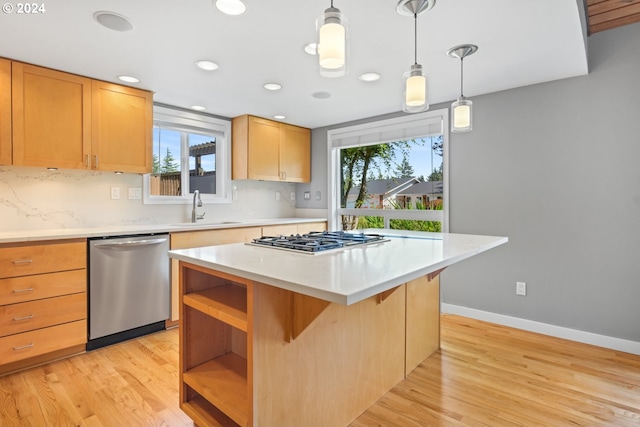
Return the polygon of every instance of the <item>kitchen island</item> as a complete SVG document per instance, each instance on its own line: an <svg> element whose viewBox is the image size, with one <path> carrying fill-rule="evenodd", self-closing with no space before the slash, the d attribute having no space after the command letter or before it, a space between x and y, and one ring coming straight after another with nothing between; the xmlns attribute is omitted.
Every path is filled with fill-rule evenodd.
<svg viewBox="0 0 640 427"><path fill-rule="evenodd" d="M507 239L502 237L431 233L412 233L409 237L391 230L374 230L385 235L385 241L315 254L301 253L243 244L236 244L171 251L170 257L179 260L181 325L180 336L180 407L199 425L234 425L267 427L304 426L345 426L372 404L439 347L439 271L452 264L505 243Z"/></svg>

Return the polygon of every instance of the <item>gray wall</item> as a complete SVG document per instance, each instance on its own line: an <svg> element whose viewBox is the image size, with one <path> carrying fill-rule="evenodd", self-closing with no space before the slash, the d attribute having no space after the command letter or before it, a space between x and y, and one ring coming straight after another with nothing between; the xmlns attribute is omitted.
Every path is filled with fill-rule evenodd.
<svg viewBox="0 0 640 427"><path fill-rule="evenodd" d="M640 342L640 126L640 23L592 35L589 39L590 75L582 76L473 98L476 116L473 133L452 136L450 143L450 228L451 232L506 235L510 240L509 244L448 269L443 276L444 299L447 303ZM515 281L526 281L529 295L521 298L515 295Z"/></svg>
<svg viewBox="0 0 640 427"><path fill-rule="evenodd" d="M452 134L450 141L450 232L509 236L508 244L450 267L442 275L443 302L451 304L634 341L640 341L640 122L640 23L593 35L589 39L590 75L473 97L475 109L474 130L468 134ZM296 208L326 208L326 127L312 131L312 184L297 186ZM526 281L528 294L524 297L515 295L515 281ZM302 200L304 190L312 191L312 201ZM322 201L314 201L314 191L322 191ZM340 128L357 122L332 126ZM433 110L446 105L433 105Z"/></svg>

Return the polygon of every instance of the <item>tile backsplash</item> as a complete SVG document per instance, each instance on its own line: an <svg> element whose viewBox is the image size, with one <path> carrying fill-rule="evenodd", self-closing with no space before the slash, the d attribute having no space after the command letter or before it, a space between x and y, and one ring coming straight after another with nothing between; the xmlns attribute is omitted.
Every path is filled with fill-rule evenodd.
<svg viewBox="0 0 640 427"><path fill-rule="evenodd" d="M15 167L0 167L0 232L7 231L92 227L96 226L150 224L166 224L190 220L191 205L181 204L172 205L146 204L140 199L129 200L129 188L142 188L142 175L126 174L119 175L109 172L65 170L50 171L39 168ZM232 203L206 204L197 211L206 213L207 220L244 220L295 216L295 202L285 196L296 190L294 184L262 181L232 181L237 197ZM111 200L111 188L119 188L120 199ZM276 200L276 191L281 194L280 200Z"/></svg>

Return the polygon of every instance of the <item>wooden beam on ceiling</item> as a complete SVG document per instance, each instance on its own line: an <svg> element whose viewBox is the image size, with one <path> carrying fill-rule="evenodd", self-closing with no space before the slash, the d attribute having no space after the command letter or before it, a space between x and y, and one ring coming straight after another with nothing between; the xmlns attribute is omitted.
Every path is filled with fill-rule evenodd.
<svg viewBox="0 0 640 427"><path fill-rule="evenodd" d="M587 0L587 10L589 22L589 34L607 30L634 23L640 22L640 0Z"/></svg>

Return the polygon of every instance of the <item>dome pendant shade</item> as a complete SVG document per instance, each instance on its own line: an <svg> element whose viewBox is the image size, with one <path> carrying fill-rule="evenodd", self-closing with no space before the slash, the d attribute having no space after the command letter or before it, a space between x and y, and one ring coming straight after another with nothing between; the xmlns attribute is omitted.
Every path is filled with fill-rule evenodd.
<svg viewBox="0 0 640 427"><path fill-rule="evenodd" d="M317 51L319 59L320 74L325 77L340 77L346 75L347 71L347 58L348 54L347 33L347 24L346 17L337 9L332 6L325 10L324 14L317 19L316 24L318 35Z"/></svg>

